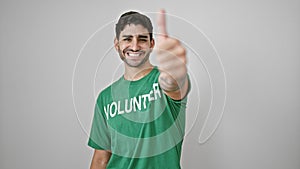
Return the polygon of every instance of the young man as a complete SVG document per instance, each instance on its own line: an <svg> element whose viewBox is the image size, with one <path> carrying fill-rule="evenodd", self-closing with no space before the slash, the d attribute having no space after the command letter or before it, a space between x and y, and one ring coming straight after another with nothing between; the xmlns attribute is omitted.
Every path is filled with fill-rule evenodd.
<svg viewBox="0 0 300 169"><path fill-rule="evenodd" d="M186 50L178 40L168 37L166 30L165 13L162 9L158 16L158 25L159 31L156 43L155 54L159 63L158 67L152 65L148 59L155 45L155 41L153 38L153 28L150 19L145 15L132 11L122 14L116 26L116 36L114 42L114 46L120 57L124 62L124 75L118 80L102 91L97 99L92 127L88 145L95 149L93 158L91 164L91 169L169 169L179 169L182 143L184 135L186 99L189 88L189 82L187 74L186 59Z"/></svg>

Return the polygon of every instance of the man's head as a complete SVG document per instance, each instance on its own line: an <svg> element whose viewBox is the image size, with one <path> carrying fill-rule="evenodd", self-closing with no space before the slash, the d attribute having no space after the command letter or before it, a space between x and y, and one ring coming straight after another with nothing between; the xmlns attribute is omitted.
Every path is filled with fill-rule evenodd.
<svg viewBox="0 0 300 169"><path fill-rule="evenodd" d="M134 24L135 25L141 25L148 30L150 36L150 40L154 39L153 38L153 27L150 19L146 16L137 12L133 11L129 11L121 15L115 28L116 37L119 41L120 32L124 29L126 25Z"/></svg>
<svg viewBox="0 0 300 169"><path fill-rule="evenodd" d="M149 56L154 46L154 40L152 36L153 27L150 19L146 16L139 13L130 11L123 14L116 25L116 37L114 41L115 47L119 54L121 59L126 63L126 66L133 67L142 67L150 63L149 60Z"/></svg>

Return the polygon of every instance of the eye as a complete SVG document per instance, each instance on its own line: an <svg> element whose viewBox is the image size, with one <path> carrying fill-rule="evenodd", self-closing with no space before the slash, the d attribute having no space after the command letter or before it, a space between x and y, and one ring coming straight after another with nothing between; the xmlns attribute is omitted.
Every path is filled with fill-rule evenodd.
<svg viewBox="0 0 300 169"><path fill-rule="evenodd" d="M122 40L125 41L127 41L125 42L132 40L130 38L126 38Z"/></svg>
<svg viewBox="0 0 300 169"><path fill-rule="evenodd" d="M145 39L140 39L141 42L147 42L149 40Z"/></svg>

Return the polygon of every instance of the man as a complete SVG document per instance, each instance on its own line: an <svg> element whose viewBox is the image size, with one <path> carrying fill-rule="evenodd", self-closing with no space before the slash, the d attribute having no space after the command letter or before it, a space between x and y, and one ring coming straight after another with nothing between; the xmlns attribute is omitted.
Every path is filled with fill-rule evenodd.
<svg viewBox="0 0 300 169"><path fill-rule="evenodd" d="M116 25L116 36L114 40L114 45L120 57L124 62L124 75L118 80L101 92L96 103L92 127L88 145L95 149L91 165L91 169L109 169L113 168L118 169L179 169L182 143L184 134L185 119L186 97L189 90L189 82L187 74L186 59L186 50L178 40L168 37L166 30L165 11L161 10L158 16L158 25L159 31L156 43L155 54L159 63L158 67L152 65L148 59L155 45L155 41L153 38L153 28L150 19L145 15L132 11L122 14Z"/></svg>

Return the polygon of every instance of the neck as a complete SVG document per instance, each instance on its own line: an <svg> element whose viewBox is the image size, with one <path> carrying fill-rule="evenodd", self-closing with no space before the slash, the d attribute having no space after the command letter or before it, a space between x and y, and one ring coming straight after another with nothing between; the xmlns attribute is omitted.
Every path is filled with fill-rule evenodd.
<svg viewBox="0 0 300 169"><path fill-rule="evenodd" d="M147 75L153 68L153 65L149 63L151 62L147 62L141 66L137 67L131 67L125 64L125 69L124 78L127 80L131 81L135 81L140 79Z"/></svg>

